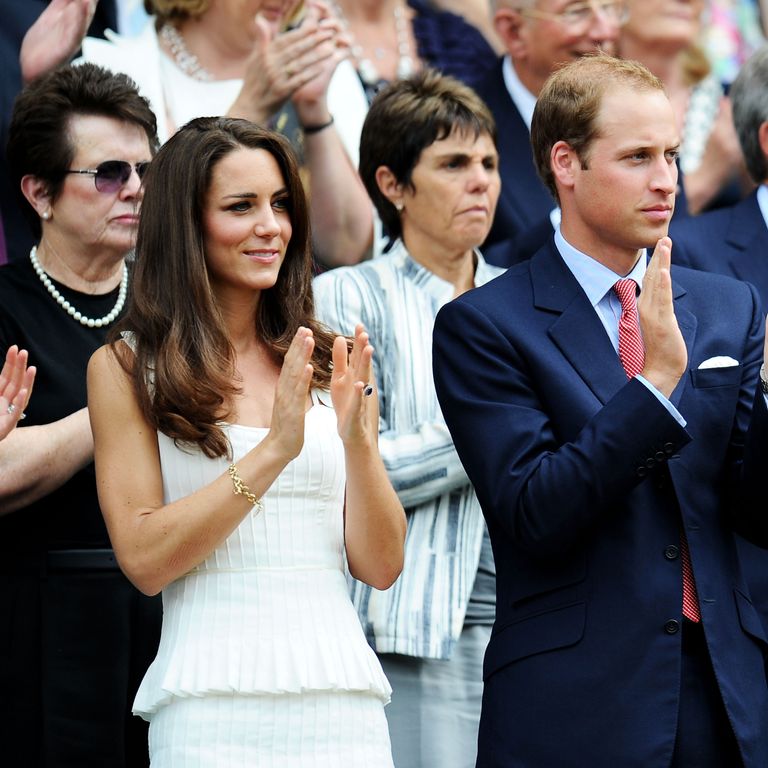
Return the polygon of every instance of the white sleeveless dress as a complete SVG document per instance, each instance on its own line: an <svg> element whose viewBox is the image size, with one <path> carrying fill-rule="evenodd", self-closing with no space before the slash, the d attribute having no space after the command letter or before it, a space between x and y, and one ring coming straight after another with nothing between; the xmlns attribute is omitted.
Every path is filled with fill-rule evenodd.
<svg viewBox="0 0 768 768"><path fill-rule="evenodd" d="M263 496L263 512L252 511L233 533L204 562L163 589L164 624L157 656L145 675L134 703L134 713L150 721L150 752L152 768L339 768L392 768L392 759L384 707L392 692L376 657L367 643L348 594L344 565L343 506L345 483L344 455L328 393L313 391L313 406L306 414L304 447ZM183 498L223 474L229 464L225 458L209 459L198 451L185 452L160 432L158 438L166 503ZM236 462L264 438L268 429L225 425Z"/></svg>

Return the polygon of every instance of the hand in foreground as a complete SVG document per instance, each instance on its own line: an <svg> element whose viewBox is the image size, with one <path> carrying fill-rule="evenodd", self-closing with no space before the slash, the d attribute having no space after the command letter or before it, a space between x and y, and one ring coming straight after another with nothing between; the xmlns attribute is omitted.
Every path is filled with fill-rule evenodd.
<svg viewBox="0 0 768 768"><path fill-rule="evenodd" d="M300 120L305 125L321 123L320 109L325 108L325 99L330 82L338 64L350 55L352 43L348 33L344 31L340 20L322 0L310 0L305 20L314 20L320 28L333 31L331 55L320 59L313 66L313 77L293 93L292 98Z"/></svg>
<svg viewBox="0 0 768 768"><path fill-rule="evenodd" d="M663 237L658 241L644 277L642 290L638 302L638 311L645 350L645 364L642 375L666 397L670 396L687 367L687 350L674 313L670 271L672 240L668 237Z"/></svg>
<svg viewBox="0 0 768 768"><path fill-rule="evenodd" d="M23 40L20 53L21 72L24 82L30 82L40 76L69 61L80 47L96 10L97 0L52 0L27 32Z"/></svg>
<svg viewBox="0 0 768 768"><path fill-rule="evenodd" d="M313 4L308 10L304 21L298 28L280 33L264 18L257 16L256 23L258 37L248 64L242 88L231 112L237 116L247 117L258 122L265 122L280 109L282 105L298 91L335 68L340 56L337 50L337 40L340 32L338 21L328 16L321 17ZM322 96L328 87L325 81Z"/></svg>
<svg viewBox="0 0 768 768"><path fill-rule="evenodd" d="M7 436L16 426L18 422L22 417L30 396L37 368L27 366L28 354L26 350L19 351L17 346L13 345L8 350L3 367L0 373L0 440Z"/></svg>
<svg viewBox="0 0 768 768"><path fill-rule="evenodd" d="M309 387L312 378L313 368L310 362L314 346L312 330L301 326L295 335L285 356L276 388L271 425L269 435L282 453L290 460L296 457L302 450L304 439L304 423Z"/></svg>
<svg viewBox="0 0 768 768"><path fill-rule="evenodd" d="M373 347L369 344L369 337L362 324L358 324L355 329L355 334L352 349L348 354L347 338L340 336L336 337L333 348L333 371L331 385L331 394L334 408L336 412L339 435L345 444L363 444L369 441L378 439L378 405L372 368Z"/></svg>

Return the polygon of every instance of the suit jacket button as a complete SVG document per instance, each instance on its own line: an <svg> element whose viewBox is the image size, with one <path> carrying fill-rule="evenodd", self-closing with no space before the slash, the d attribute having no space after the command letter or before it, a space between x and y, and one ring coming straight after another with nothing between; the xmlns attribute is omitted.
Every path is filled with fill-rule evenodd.
<svg viewBox="0 0 768 768"><path fill-rule="evenodd" d="M653 469L656 463L655 459L650 457L645 461L645 466L649 469Z"/></svg>
<svg viewBox="0 0 768 768"><path fill-rule="evenodd" d="M667 621L664 625L664 629L666 633L671 635L676 634L679 630L680 626L677 620L672 619Z"/></svg>
<svg viewBox="0 0 768 768"><path fill-rule="evenodd" d="M674 560L678 558L679 554L679 550L677 546L673 545L667 545L664 550L664 556L669 560Z"/></svg>
<svg viewBox="0 0 768 768"><path fill-rule="evenodd" d="M674 444L670 442L666 442L663 447L664 453L668 456L670 456L674 454Z"/></svg>
<svg viewBox="0 0 768 768"><path fill-rule="evenodd" d="M636 472L638 476L642 478L645 477L648 471L647 468L643 465L641 465L637 467Z"/></svg>
<svg viewBox="0 0 768 768"><path fill-rule="evenodd" d="M654 457L657 462L661 462L665 461L667 457L665 453L661 451L657 451L659 452L656 452L655 457Z"/></svg>

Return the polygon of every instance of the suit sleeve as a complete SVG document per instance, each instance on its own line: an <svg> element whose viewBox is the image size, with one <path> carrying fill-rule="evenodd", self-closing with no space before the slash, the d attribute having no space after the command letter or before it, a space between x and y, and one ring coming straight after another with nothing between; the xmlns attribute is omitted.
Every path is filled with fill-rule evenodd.
<svg viewBox="0 0 768 768"><path fill-rule="evenodd" d="M588 538L606 515L627 513L622 501L645 478L647 457L675 454L691 438L647 387L633 379L587 421L575 437L565 443L557 435L558 426L547 411L569 408L558 390L537 373L536 384L524 353L482 312L467 302L455 301L443 307L437 318L434 337L434 372L439 401L459 453L489 521L501 526L516 545L532 554L546 556L566 551Z"/></svg>

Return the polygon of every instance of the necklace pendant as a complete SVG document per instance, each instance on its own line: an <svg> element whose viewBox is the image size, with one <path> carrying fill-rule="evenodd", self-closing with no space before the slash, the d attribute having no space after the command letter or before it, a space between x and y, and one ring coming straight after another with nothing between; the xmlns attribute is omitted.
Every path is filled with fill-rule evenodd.
<svg viewBox="0 0 768 768"><path fill-rule="evenodd" d="M358 61L358 71L363 82L369 85L375 85L380 79L380 75L374 64L367 58L363 58Z"/></svg>
<svg viewBox="0 0 768 768"><path fill-rule="evenodd" d="M403 79L411 76L414 72L414 68L413 59L408 55L401 57L398 62L397 69L397 75L398 79Z"/></svg>

